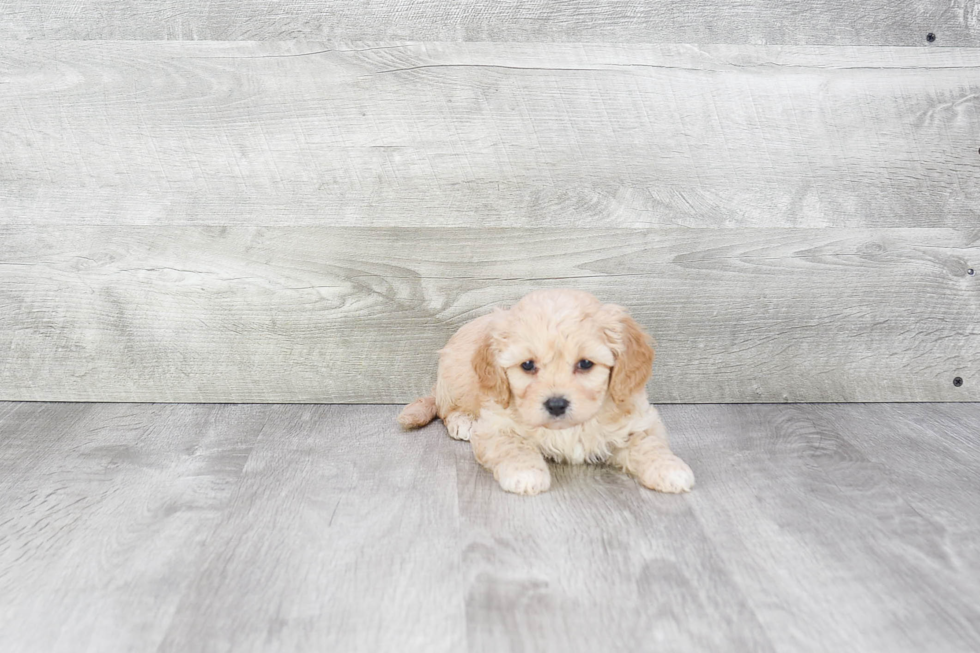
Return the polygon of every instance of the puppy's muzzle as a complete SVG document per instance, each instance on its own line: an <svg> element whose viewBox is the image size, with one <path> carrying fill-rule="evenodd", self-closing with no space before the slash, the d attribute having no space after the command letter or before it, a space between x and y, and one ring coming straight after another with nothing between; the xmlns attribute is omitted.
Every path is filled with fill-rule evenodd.
<svg viewBox="0 0 980 653"><path fill-rule="evenodd" d="M565 397L559 396L554 396L547 399L544 403L544 407L550 415L556 418L563 416L566 412L570 402Z"/></svg>

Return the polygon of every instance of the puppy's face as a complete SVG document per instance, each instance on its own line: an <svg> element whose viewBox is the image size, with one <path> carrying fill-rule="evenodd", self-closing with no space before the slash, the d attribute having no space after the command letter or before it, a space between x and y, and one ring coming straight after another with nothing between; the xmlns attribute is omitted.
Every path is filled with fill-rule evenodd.
<svg viewBox="0 0 980 653"><path fill-rule="evenodd" d="M595 416L605 399L611 370L615 361L613 353L597 327L584 324L571 334L552 333L530 329L525 325L519 325L498 360L506 375L515 408L523 425L557 429L570 427L584 422Z"/></svg>
<svg viewBox="0 0 980 653"><path fill-rule="evenodd" d="M654 356L646 336L620 306L602 304L588 293L562 290L533 292L508 311L498 312L484 351L475 357L474 365L485 389L496 394L497 401L515 412L519 422L527 426L562 429L586 422L597 414L608 397L621 403L645 385Z"/></svg>

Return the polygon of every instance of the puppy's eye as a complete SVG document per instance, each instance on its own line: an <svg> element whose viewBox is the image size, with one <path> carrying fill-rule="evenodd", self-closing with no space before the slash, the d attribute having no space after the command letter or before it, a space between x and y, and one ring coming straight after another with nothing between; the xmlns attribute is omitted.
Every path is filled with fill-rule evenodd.
<svg viewBox="0 0 980 653"><path fill-rule="evenodd" d="M521 368L525 371L529 373L535 371L535 364L533 360L528 360L521 364Z"/></svg>
<svg viewBox="0 0 980 653"><path fill-rule="evenodd" d="M586 359L581 359L577 364L577 369L582 370L587 370L593 367L594 363Z"/></svg>

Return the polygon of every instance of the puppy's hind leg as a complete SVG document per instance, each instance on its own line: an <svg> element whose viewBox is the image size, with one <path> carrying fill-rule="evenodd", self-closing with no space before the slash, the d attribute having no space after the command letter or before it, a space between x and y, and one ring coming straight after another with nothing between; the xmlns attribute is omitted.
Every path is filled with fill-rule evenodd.
<svg viewBox="0 0 980 653"><path fill-rule="evenodd" d="M469 441L473 432L474 422L472 418L465 413L456 411L449 414L443 420L450 436L455 440Z"/></svg>

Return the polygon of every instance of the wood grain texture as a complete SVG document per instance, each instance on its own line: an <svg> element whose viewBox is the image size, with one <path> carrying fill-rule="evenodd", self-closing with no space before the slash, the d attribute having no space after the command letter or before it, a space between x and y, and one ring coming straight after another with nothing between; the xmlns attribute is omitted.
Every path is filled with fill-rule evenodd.
<svg viewBox="0 0 980 653"><path fill-rule="evenodd" d="M854 446L870 460L891 470L889 477L902 491L904 502L930 524L931 531L941 544L932 555L942 560L946 571L940 578L951 587L962 588L964 583L977 583L980 567L980 526L976 520L964 519L960 515L974 513L980 502L980 489L974 469L966 462L980 455L980 405L964 412L949 405L929 405L911 404L900 407L883 406L875 409L851 410L841 406L830 406L824 416L838 423L846 419L850 428L865 435L853 442ZM896 419L902 420L898 426L891 423Z"/></svg>
<svg viewBox="0 0 980 653"><path fill-rule="evenodd" d="M918 651L923 650L970 651L980 642L980 578L971 546L951 537L946 525L956 523L958 530L976 533L979 527L975 482L964 484L963 465L970 467L975 452L945 448L932 463L936 471L949 472L938 483L925 478L908 439L919 438L939 443L950 440L941 424L931 419L932 407L883 405L818 407L791 406L676 407L664 412L675 438L689 443L687 457L699 475L699 487L690 497L691 507L734 583L747 596L747 605L780 650ZM976 423L980 409L973 403L955 411L960 430ZM908 417L920 417L931 429L909 429ZM971 491L973 502L961 501ZM922 497L933 503L927 510Z"/></svg>
<svg viewBox="0 0 980 653"><path fill-rule="evenodd" d="M146 42L0 42L0 224L215 224L357 226L644 227L968 227L980 220L980 157L977 153L980 109L980 48L810 47L511 43L152 43Z"/></svg>
<svg viewBox="0 0 980 653"><path fill-rule="evenodd" d="M493 477L469 456L460 454L457 466L463 559L469 651L505 651L773 651L768 634L757 619L690 508L674 496L651 492L610 468L552 466L552 488L537 501L503 493Z"/></svg>
<svg viewBox="0 0 980 653"><path fill-rule="evenodd" d="M184 594L159 651L267 651L271 649L291 651L380 651L384 650L459 651L465 648L465 611L461 598L454 449L441 440L400 435L390 426L395 416L394 408L321 406L279 407L267 411L267 423L248 460L233 503L218 528L194 585Z"/></svg>
<svg viewBox="0 0 980 653"><path fill-rule="evenodd" d="M31 405L3 404L0 410L0 588L0 649L8 653L157 650L182 597L198 576L208 540L233 495L247 457L264 423L258 417L269 409L241 406L88 405L68 404Z"/></svg>
<svg viewBox="0 0 980 653"><path fill-rule="evenodd" d="M450 440L440 423L406 434L395 425L397 406L92 405L0 402L0 647L5 653L155 651L553 651L640 650L972 652L980 648L980 575L977 557L980 404L663 406L673 446L696 470L699 484L691 494L666 496L648 491L606 468L553 466L554 489L531 499L505 494L474 461L468 444Z"/></svg>
<svg viewBox="0 0 980 653"><path fill-rule="evenodd" d="M256 0L214 0L204 3L191 0L98 0L81 3L58 0L0 0L0 39L154 39L273 40L303 38L375 40L485 41L660 42L884 45L921 45L929 31L937 35L936 45L980 45L980 6L973 0L905 0L886 4L863 0L748 0L736 3L717 0L690 2L628 2L624 0L502 0L490 3L473 0L382 0L378 2L330 0L278 0L273 3Z"/></svg>
<svg viewBox="0 0 980 653"><path fill-rule="evenodd" d="M946 229L768 229L756 230L664 229L636 230L264 228L228 227L8 227L0 229L0 352L0 398L25 400L284 402L402 402L428 392L435 378L436 352L463 323L540 287L577 287L626 306L659 342L650 395L658 402L978 400L980 277L966 273L978 260L980 234Z"/></svg>

